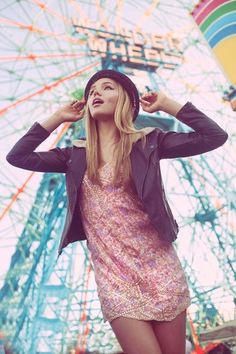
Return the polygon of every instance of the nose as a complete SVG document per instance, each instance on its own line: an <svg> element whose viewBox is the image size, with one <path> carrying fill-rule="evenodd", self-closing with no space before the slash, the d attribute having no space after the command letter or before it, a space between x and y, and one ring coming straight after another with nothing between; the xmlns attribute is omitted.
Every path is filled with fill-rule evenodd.
<svg viewBox="0 0 236 354"><path fill-rule="evenodd" d="M99 88L95 88L93 92L93 96L100 95L100 93L98 89Z"/></svg>

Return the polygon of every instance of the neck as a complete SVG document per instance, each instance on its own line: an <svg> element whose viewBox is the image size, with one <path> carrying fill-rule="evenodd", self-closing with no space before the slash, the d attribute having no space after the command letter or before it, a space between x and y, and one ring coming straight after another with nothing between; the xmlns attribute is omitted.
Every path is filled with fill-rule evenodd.
<svg viewBox="0 0 236 354"><path fill-rule="evenodd" d="M111 145L113 145L119 141L119 132L113 121L97 121L97 127L99 142L101 148L104 147Z"/></svg>

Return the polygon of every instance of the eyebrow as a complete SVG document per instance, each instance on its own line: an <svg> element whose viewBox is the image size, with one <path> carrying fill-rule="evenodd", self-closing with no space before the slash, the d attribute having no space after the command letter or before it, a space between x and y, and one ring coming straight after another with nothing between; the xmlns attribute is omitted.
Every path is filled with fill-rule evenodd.
<svg viewBox="0 0 236 354"><path fill-rule="evenodd" d="M103 86L106 84L112 84L113 86L113 82L111 81L105 81L107 82L103 82L102 85ZM91 84L90 90L96 86L94 83L92 86Z"/></svg>

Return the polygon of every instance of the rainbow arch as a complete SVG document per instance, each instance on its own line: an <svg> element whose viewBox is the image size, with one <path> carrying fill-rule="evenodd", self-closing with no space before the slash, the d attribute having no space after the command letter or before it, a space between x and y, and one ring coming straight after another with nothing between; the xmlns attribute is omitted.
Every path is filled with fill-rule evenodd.
<svg viewBox="0 0 236 354"><path fill-rule="evenodd" d="M202 0L196 5L191 14L200 30L203 34L220 65L227 77L232 87L236 86L236 0ZM232 106L232 98L234 101L233 105L236 107L236 94L230 97Z"/></svg>

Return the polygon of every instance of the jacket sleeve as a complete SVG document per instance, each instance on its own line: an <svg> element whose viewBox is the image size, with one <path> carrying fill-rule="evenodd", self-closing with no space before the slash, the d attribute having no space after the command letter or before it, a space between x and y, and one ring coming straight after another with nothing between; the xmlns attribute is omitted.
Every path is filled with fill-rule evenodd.
<svg viewBox="0 0 236 354"><path fill-rule="evenodd" d="M33 151L51 134L37 122L36 122L22 138L20 138L7 155L6 158L9 163L13 166L28 170L40 172L60 172L65 173L67 169L67 161L69 160L71 148L55 148L48 151L42 152L37 152Z"/></svg>
<svg viewBox="0 0 236 354"><path fill-rule="evenodd" d="M176 118L191 128L194 131L186 132L177 132L169 131L171 132L158 131L158 145L160 157L161 159L165 158L186 157L204 153L215 149L224 144L228 137L228 134L215 122L189 102L187 102L180 110L177 115Z"/></svg>

